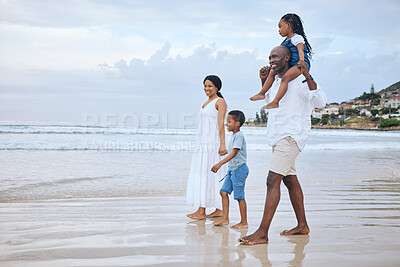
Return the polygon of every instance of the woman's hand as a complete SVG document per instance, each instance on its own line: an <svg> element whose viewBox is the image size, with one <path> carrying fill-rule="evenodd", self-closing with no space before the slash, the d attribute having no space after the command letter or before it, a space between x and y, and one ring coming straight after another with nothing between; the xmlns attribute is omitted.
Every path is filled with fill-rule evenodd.
<svg viewBox="0 0 400 267"><path fill-rule="evenodd" d="M228 152L226 148L225 144L221 144L219 148L218 154L221 156L228 154Z"/></svg>

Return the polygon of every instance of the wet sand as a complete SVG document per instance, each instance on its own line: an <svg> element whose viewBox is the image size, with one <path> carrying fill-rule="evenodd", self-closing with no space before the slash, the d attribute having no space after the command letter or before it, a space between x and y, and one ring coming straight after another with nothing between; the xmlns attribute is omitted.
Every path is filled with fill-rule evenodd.
<svg viewBox="0 0 400 267"><path fill-rule="evenodd" d="M307 185L303 187L309 224L311 229L310 235L285 237L279 235L280 231L294 226L295 219L286 191L283 187L281 201L271 227L268 245L247 246L238 244L237 239L253 232L257 227L262 215L265 193L265 189L247 190L249 230L233 230L226 227L216 227L211 224L213 220L192 221L184 215L194 210L184 205L185 197L181 194L140 197L106 198L85 198L69 200L53 200L9 202L0 203L0 266L191 266L195 264L202 266L386 266L400 266L400 180L381 180L348 185ZM231 200L231 225L238 222L239 218L237 204Z"/></svg>

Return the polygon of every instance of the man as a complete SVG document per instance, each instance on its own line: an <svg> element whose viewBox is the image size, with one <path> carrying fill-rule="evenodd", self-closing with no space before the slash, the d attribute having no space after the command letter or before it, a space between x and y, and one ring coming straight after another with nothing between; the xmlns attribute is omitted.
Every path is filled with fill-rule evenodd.
<svg viewBox="0 0 400 267"><path fill-rule="evenodd" d="M292 229L283 231L280 235L308 234L310 230L307 223L305 213L302 189L296 175L295 160L298 155L305 145L308 137L311 126L311 114L314 107L319 108L323 108L326 104L326 95L319 89L309 73L308 68L306 63L301 61L297 64L303 75L289 82L288 89L285 95L281 100L279 108L269 110L267 129L267 135L268 141L273 150L273 156L267 180L267 192L263 216L262 220L258 229L252 234L238 240L248 245L264 244L268 242L268 233L270 225L280 199L280 187L282 179L288 189L290 198L297 220L297 226ZM260 77L264 83L270 69L277 73L274 83L268 93L266 99L267 103L274 98L278 90L282 76L289 70L290 50L283 46L277 46L271 52L269 58L270 68L264 68L260 70Z"/></svg>

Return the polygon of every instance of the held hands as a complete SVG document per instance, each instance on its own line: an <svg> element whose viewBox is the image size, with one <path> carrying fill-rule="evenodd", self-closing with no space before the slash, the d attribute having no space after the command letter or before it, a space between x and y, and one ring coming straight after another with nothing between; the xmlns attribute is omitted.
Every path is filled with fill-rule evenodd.
<svg viewBox="0 0 400 267"><path fill-rule="evenodd" d="M215 164L211 169L211 171L215 173L220 169L222 165L219 163Z"/></svg>
<svg viewBox="0 0 400 267"><path fill-rule="evenodd" d="M219 148L218 154L221 156L223 156L227 154L228 154L228 152L225 145L223 144L221 144Z"/></svg>
<svg viewBox="0 0 400 267"><path fill-rule="evenodd" d="M308 69L308 65L305 61L301 60L299 60L297 64L297 67L306 78L309 76L310 76Z"/></svg>

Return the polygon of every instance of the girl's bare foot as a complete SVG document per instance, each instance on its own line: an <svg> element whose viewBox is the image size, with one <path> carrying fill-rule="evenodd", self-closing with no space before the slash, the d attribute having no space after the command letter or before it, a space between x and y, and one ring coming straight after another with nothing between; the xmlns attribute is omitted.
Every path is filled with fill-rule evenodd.
<svg viewBox="0 0 400 267"><path fill-rule="evenodd" d="M214 225L217 226L229 225L229 220L227 219L221 219L221 220L213 222Z"/></svg>
<svg viewBox="0 0 400 267"><path fill-rule="evenodd" d="M310 231L308 227L309 226L300 227L298 226L289 230L285 230L279 234L283 235L307 235Z"/></svg>
<svg viewBox="0 0 400 267"><path fill-rule="evenodd" d="M268 242L268 233L263 230L259 228L257 231L250 235L239 239L238 241L244 244L248 245L267 244Z"/></svg>
<svg viewBox="0 0 400 267"><path fill-rule="evenodd" d="M243 223L241 222L237 224L230 227L232 229L241 229L248 228L248 224L247 223Z"/></svg>
<svg viewBox="0 0 400 267"><path fill-rule="evenodd" d="M275 102L273 101L271 102L264 107L263 108L263 109L267 108L265 109L271 109L280 107L279 106L279 102Z"/></svg>
<svg viewBox="0 0 400 267"><path fill-rule="evenodd" d="M215 211L208 215L205 216L208 218L221 217L223 215L223 211L218 209L215 210Z"/></svg>
<svg viewBox="0 0 400 267"><path fill-rule="evenodd" d="M265 95L260 93L259 93L255 95L249 98L251 99L249 100L254 101L261 100L265 99Z"/></svg>

